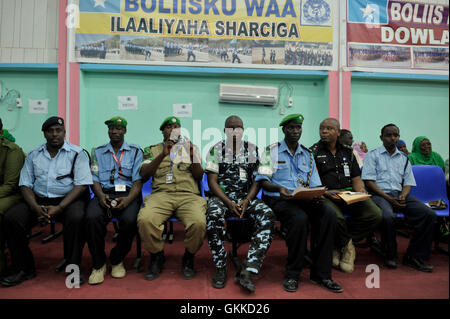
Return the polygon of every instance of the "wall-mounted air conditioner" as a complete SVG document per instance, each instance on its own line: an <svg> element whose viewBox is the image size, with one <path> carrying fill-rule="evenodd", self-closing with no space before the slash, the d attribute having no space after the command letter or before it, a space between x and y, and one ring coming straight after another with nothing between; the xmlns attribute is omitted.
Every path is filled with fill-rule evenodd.
<svg viewBox="0 0 450 319"><path fill-rule="evenodd" d="M232 103L255 104L266 105L272 106L278 103L278 87L264 86L235 85L233 84L220 84L219 102L223 102Z"/></svg>

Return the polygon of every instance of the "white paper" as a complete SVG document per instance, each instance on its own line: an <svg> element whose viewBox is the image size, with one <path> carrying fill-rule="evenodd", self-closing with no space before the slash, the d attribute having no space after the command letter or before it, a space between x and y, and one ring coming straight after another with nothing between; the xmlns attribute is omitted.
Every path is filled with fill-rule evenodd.
<svg viewBox="0 0 450 319"><path fill-rule="evenodd" d="M118 96L118 109L121 110L137 110L138 108L138 103L137 96Z"/></svg>
<svg viewBox="0 0 450 319"><path fill-rule="evenodd" d="M193 117L192 116L192 104L173 104L173 116L189 118Z"/></svg>
<svg viewBox="0 0 450 319"><path fill-rule="evenodd" d="M29 99L29 113L36 114L47 114L48 112L48 99L42 100L33 100Z"/></svg>

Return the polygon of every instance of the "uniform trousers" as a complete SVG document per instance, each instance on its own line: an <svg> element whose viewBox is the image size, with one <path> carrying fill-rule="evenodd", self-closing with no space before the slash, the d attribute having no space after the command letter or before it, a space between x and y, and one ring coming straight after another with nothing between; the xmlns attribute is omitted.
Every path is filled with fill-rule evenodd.
<svg viewBox="0 0 450 319"><path fill-rule="evenodd" d="M287 262L285 268L285 278L298 280L300 275L307 247L308 231L308 222L311 222L311 255L313 264L311 267L311 277L325 279L331 279L332 263L332 254L334 245L335 231L337 221L337 217L333 209L322 200L318 201L302 201L284 200L278 197L272 197L264 196L264 200L273 210L281 224L282 229L286 229L286 235L285 239L288 250Z"/></svg>
<svg viewBox="0 0 450 319"><path fill-rule="evenodd" d="M436 213L430 208L413 196L409 195L406 199L406 208L400 211L404 214L406 223L413 227L413 234L408 246L406 254L414 258L425 260L429 259L432 244L433 234L437 218ZM397 245L395 225L396 212L394 212L393 208L389 202L380 196L373 195L372 200L382 209L383 219L381 226L381 242L386 259L397 260ZM398 193L387 194L397 198Z"/></svg>
<svg viewBox="0 0 450 319"><path fill-rule="evenodd" d="M336 249L340 249L347 245L351 238L355 243L369 236L380 224L382 220L382 213L380 208L370 199L353 203L348 205L341 202L336 202L329 199L325 199L326 203L333 208L338 218L336 230L335 247ZM347 219L344 214L348 215Z"/></svg>
<svg viewBox="0 0 450 319"><path fill-rule="evenodd" d="M1 227L4 214L8 209L17 204L22 200L22 195L19 193L12 195L2 198L0 198L0 274L6 267L6 258L4 254L4 237L2 231L2 227Z"/></svg>
<svg viewBox="0 0 450 319"><path fill-rule="evenodd" d="M138 229L145 249L154 254L161 252L164 248L164 240L161 238L164 230L164 223L173 215L180 219L185 228L185 237L184 244L189 253L194 254L201 248L206 235L206 199L194 193L186 192L169 192L161 191L159 192L153 192L144 198L144 205L140 210L138 216Z"/></svg>
<svg viewBox="0 0 450 319"><path fill-rule="evenodd" d="M272 236L275 220L275 216L271 209L260 199L253 199L249 204L244 216L250 219L253 225L253 230L248 251L246 263L247 270L251 270L254 273L258 273L261 267L267 251L272 241ZM206 218L207 224L207 229L208 243L213 256L213 260L217 268L222 268L226 266L226 261L225 238L226 233L225 222L225 217L230 217L232 214L222 200L217 197L211 197L208 201L208 206Z"/></svg>
<svg viewBox="0 0 450 319"><path fill-rule="evenodd" d="M87 208L85 217L86 237L90 253L92 257L93 269L99 269L106 263L105 242L105 238L107 231L106 225L110 220L107 213L107 209L102 207L97 196L90 200ZM130 250L133 242L133 239L137 232L137 217L142 201L141 195L139 195L124 209L118 213L111 209L112 217L118 217L119 223L119 230L116 245L110 250L110 261L112 265L116 265L123 261ZM110 198L123 197L128 196L128 192L121 192L117 193L108 193Z"/></svg>
<svg viewBox="0 0 450 319"><path fill-rule="evenodd" d="M34 257L29 247L29 236L33 227L38 224L38 216L29 207L26 203L22 202L9 209L5 214L3 224L3 228L7 245L10 251L13 269L16 273L20 271L31 272L35 269ZM53 218L63 224L63 236L64 258L68 264L73 264L80 265L85 240L83 223L86 201L80 197L65 208L65 210ZM37 203L40 205L58 205L64 198L41 198L36 196Z"/></svg>

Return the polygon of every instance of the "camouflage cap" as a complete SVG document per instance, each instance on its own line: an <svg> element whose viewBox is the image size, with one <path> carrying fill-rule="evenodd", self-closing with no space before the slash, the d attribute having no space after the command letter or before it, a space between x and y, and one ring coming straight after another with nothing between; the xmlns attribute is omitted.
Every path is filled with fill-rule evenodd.
<svg viewBox="0 0 450 319"><path fill-rule="evenodd" d="M115 126L126 127L127 125L127 121L123 117L117 116L105 121L105 123L108 127L111 126Z"/></svg>
<svg viewBox="0 0 450 319"><path fill-rule="evenodd" d="M169 116L171 117L167 117L162 123L160 127L160 130L163 131L165 126L168 124L177 124L181 125L180 119L174 116Z"/></svg>
<svg viewBox="0 0 450 319"><path fill-rule="evenodd" d="M304 119L303 115L301 114L292 114L283 118L279 125L279 126L283 126L290 122L296 123L298 124L302 124Z"/></svg>

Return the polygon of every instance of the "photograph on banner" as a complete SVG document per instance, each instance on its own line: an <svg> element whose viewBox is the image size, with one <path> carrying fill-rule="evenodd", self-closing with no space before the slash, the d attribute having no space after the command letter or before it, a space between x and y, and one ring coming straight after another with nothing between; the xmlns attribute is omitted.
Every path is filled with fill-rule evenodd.
<svg viewBox="0 0 450 319"><path fill-rule="evenodd" d="M375 68L379 67L412 68L411 52L411 48L400 46L387 46L367 44L354 44L350 43L349 46L348 62L349 66Z"/></svg>
<svg viewBox="0 0 450 319"><path fill-rule="evenodd" d="M78 58L96 59L103 60L107 59L112 60L118 60L120 56L120 37L117 35L89 34L77 34L75 41L75 56Z"/></svg>
<svg viewBox="0 0 450 319"><path fill-rule="evenodd" d="M123 60L148 61L164 61L164 39L159 37L138 36L134 36L122 35L120 38L120 59Z"/></svg>
<svg viewBox="0 0 450 319"><path fill-rule="evenodd" d="M449 42L449 8L448 1L432 0L415 1L417 0L370 0L347 0L347 11L348 15L347 32L348 66L363 66L385 68L408 67L412 69L448 70L448 63L445 63L445 52L448 52ZM407 50L411 51L409 59L407 54ZM412 56L419 58L412 61ZM411 52L417 52L416 56Z"/></svg>
<svg viewBox="0 0 450 319"><path fill-rule="evenodd" d="M278 64L283 65L285 64L285 43L282 41L257 40L253 42L252 49L252 64L269 64L274 65Z"/></svg>
<svg viewBox="0 0 450 319"><path fill-rule="evenodd" d="M332 43L317 43L295 42L286 42L285 47L285 64L288 65L313 66L331 66L333 61L333 47Z"/></svg>
<svg viewBox="0 0 450 319"><path fill-rule="evenodd" d="M336 2L332 0L259 0L232 1L164 0L79 0L79 27L75 29L76 39L81 34L120 36L119 60L123 63L144 62L188 63L188 65L203 64L223 66L232 65L247 67L256 64L260 67L266 65L270 67L278 66L286 68L286 42L318 43L328 45L333 43L334 27L337 20ZM143 42L145 37L163 39L164 61L154 56L161 46L159 41ZM322 66L322 69L331 69L331 64L323 62L310 62L310 65ZM294 68L301 68L304 63L289 63ZM95 63L102 63L102 59L93 56ZM84 55L81 62L89 62ZM124 36L135 36L124 41ZM76 54L75 59L81 58L81 54ZM107 53L104 62L108 63ZM151 50L156 45L156 52Z"/></svg>
<svg viewBox="0 0 450 319"><path fill-rule="evenodd" d="M164 38L164 61L173 62L196 62L207 63L209 62L208 47L208 39L200 38Z"/></svg>
<svg viewBox="0 0 450 319"><path fill-rule="evenodd" d="M436 48L430 47L426 48L422 47L413 48L414 62L416 68L433 69L449 69L449 48Z"/></svg>

